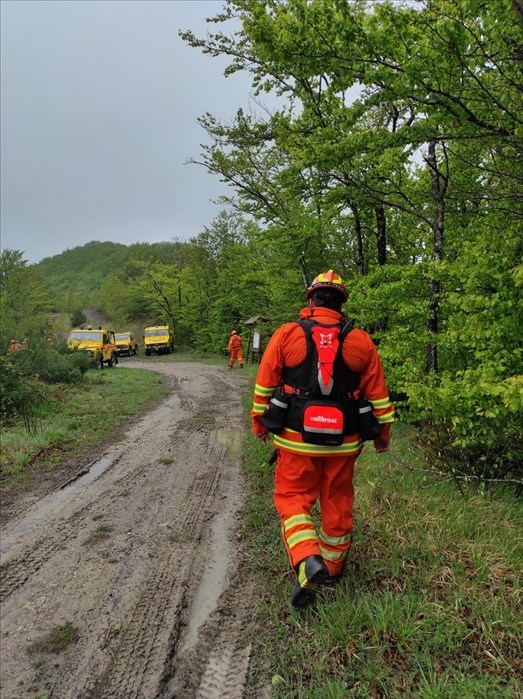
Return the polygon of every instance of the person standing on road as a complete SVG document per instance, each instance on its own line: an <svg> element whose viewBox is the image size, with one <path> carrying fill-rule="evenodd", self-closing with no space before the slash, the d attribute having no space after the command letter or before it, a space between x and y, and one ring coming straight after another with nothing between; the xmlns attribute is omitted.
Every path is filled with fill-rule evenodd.
<svg viewBox="0 0 523 699"><path fill-rule="evenodd" d="M235 361L238 360L240 368L243 368L244 360L243 362L242 347L242 339L235 329L231 333L227 349L230 355L228 366L232 369Z"/></svg>
<svg viewBox="0 0 523 699"><path fill-rule="evenodd" d="M299 321L284 324L275 331L262 357L256 379L251 415L253 433L264 442L272 431L276 456L274 503L281 520L283 541L296 578L290 601L297 608L313 602L318 585L335 583L340 579L351 543L353 524L353 477L355 461L362 450L364 440L373 440L377 452L388 451L390 426L394 419L394 409L390 401L382 367L375 344L366 332L353 327L342 314L342 306L348 296L343 280L330 270L317 276L307 290L308 307L301 310ZM310 511L319 498L322 526L316 530Z"/></svg>

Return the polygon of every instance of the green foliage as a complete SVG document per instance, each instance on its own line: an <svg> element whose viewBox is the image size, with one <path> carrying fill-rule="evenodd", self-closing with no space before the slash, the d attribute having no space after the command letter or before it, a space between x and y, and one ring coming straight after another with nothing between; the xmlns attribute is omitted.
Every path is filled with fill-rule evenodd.
<svg viewBox="0 0 523 699"><path fill-rule="evenodd" d="M143 410L150 401L155 400L167 390L160 377L154 372L137 369L128 370L120 366L117 371L88 371L79 384L45 384L46 401L35 408L33 416L33 429L28 433L25 424L14 414L8 425L4 423L0 437L1 470L7 480L7 487L15 487L32 476L27 467L53 468L65 458L71 459L84 458L90 449L96 448L115 428ZM0 365L7 359L0 356Z"/></svg>
<svg viewBox="0 0 523 699"><path fill-rule="evenodd" d="M254 238L263 257L270 318L278 319L298 305L297 287L321 269L332 267L350 281L349 314L376 336L387 372L390 388L407 418L428 427L427 435L445 435L430 457L434 462L443 451L450 471L457 464L472 476L497 477L512 474L521 454L517 431L522 360L518 337L521 331L521 158L523 139L521 124L521 15L510 0L497 0L492 7L478 0L462 3L446 0L420 4L324 2L320 0L231 0L228 11L239 16L243 30L234 36L218 31L200 40L187 31L181 37L211 55L230 58L229 72L249 70L256 91L277 91L283 106L264 120L239 111L234 124L225 126L209 113L200 119L213 144L203 150L203 164L231 185L242 208L263 224ZM216 18L217 25L228 18L227 13Z"/></svg>
<svg viewBox="0 0 523 699"><path fill-rule="evenodd" d="M426 443L430 462L437 456L451 474L483 480L506 478L523 482L523 440L521 430L523 414L523 377L519 376L501 380L495 370L483 367L476 370L468 370L454 374L443 373L437 382L419 383L411 387L409 406L419 419L424 420L435 427L426 430Z"/></svg>
<svg viewBox="0 0 523 699"><path fill-rule="evenodd" d="M90 359L85 352L68 350L66 342L59 342L49 345L41 340L32 342L27 348L11 355L14 363L29 377L33 376L46 383L77 383L90 367Z"/></svg>
<svg viewBox="0 0 523 699"><path fill-rule="evenodd" d="M21 418L27 429L33 429L35 414L43 399L40 385L35 381L30 379L24 371L20 364L14 361L14 355L0 355L0 422L4 425L9 425L15 420Z"/></svg>
<svg viewBox="0 0 523 699"><path fill-rule="evenodd" d="M35 267L41 275L45 277L52 291L53 299L57 310L73 313L79 309L84 309L90 306L96 306L99 300L99 291L107 276L114 273L124 265L131 255L130 249L125 245L109 242L93 241L85 245L66 250L59 255L43 259Z"/></svg>
<svg viewBox="0 0 523 699"><path fill-rule="evenodd" d="M77 328L87 322L87 318L82 309L76 309L70 316L70 322L72 328Z"/></svg>
<svg viewBox="0 0 523 699"><path fill-rule="evenodd" d="M0 271L1 275L0 294L0 346L4 351L8 348L11 338L17 339L20 343L24 337L31 337L41 332L47 325L48 314L51 308L50 295L47 285L34 267L28 267L20 251L4 250L0 256Z"/></svg>
<svg viewBox="0 0 523 699"><path fill-rule="evenodd" d="M16 352L0 355L0 422L4 425L8 425L21 418L28 430L35 430L37 417L46 399L48 384L77 384L90 367L91 363L90 358L83 352L70 352L65 342L49 345L43 339L33 341L25 347Z"/></svg>

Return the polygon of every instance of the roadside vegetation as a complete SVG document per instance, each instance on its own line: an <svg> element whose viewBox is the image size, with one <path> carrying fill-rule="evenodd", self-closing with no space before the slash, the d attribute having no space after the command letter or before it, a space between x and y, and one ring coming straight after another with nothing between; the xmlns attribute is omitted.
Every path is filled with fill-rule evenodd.
<svg viewBox="0 0 523 699"><path fill-rule="evenodd" d="M25 380L29 392L24 400L31 404L29 421L23 410L3 423L0 435L1 454L0 458L2 487L9 489L27 485L27 481L34 469L58 466L65 460L78 459L86 456L89 449L95 448L117 428L142 411L150 403L168 391L162 377L153 372L139 369L127 369L119 365L117 369L101 371L89 369L73 383L46 383L38 379Z"/></svg>
<svg viewBox="0 0 523 699"><path fill-rule="evenodd" d="M245 567L256 575L261 595L255 616L250 687L272 683L272 699L404 699L521 699L523 695L523 626L521 616L523 597L523 540L520 529L521 501L511 488L494 486L481 495L477 487L466 486L461 493L454 482L427 474L424 454L417 445L415 429L407 425L394 424L390 453L378 456L367 446L357 463L354 538L344 578L337 588L320 593L315 606L303 612L290 607L288 600L293 581L281 540L279 522L272 503L273 468L266 464L272 449L246 436L243 463L252 488L244 511Z"/></svg>
<svg viewBox="0 0 523 699"><path fill-rule="evenodd" d="M90 449L97 447L116 428L143 411L146 406L167 392L168 388L159 374L146 370L132 368L134 362L144 358L121 358L117 368L101 370L93 368L93 362L83 351L69 351L65 342L56 341L51 345L38 338L21 350L0 355L0 481L4 489L14 489L27 486L31 476L39 469L49 469L75 459L85 457ZM221 365L226 363L226 356L180 347L173 355L151 357L146 360L153 367L155 363L193 361Z"/></svg>

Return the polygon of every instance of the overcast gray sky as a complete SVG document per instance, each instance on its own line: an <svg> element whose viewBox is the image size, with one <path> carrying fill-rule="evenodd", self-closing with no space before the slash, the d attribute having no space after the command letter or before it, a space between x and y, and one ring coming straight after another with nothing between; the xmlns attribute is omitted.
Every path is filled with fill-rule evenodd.
<svg viewBox="0 0 523 699"><path fill-rule="evenodd" d="M247 73L224 78L225 59L214 59L186 45L178 36L178 29L191 29L200 37L208 31L205 18L219 13L223 3L219 0L1 0L1 247L25 251L24 257L31 263L95 239L125 243L169 241L173 238L188 239L196 235L217 216L222 207L209 201L227 192L226 186L200 166L184 164L189 157L197 158L207 135L195 120L207 111L229 121L239 106L249 107L252 87Z"/></svg>

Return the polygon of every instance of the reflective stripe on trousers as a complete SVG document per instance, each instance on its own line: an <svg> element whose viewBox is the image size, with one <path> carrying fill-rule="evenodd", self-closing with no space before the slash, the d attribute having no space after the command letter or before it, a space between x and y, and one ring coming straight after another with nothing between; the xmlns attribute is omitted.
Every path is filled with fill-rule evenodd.
<svg viewBox="0 0 523 699"><path fill-rule="evenodd" d="M341 572L348 551L350 547L353 522L352 514L354 493L353 484L354 465L358 455L343 455L316 457L279 450L275 474L274 504L281 519L283 539L291 565L294 569L301 560L311 555L322 555L331 575L336 575ZM312 507L319 498L321 517L320 531L316 530L311 513Z"/></svg>

